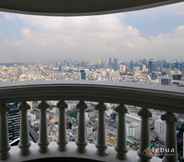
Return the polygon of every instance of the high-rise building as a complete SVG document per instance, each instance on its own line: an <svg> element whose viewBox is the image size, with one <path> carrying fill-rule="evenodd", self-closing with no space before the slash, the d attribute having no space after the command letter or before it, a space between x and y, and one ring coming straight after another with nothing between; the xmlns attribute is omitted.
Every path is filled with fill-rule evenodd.
<svg viewBox="0 0 184 162"><path fill-rule="evenodd" d="M113 61L112 67L114 70L118 70L118 62L117 58L114 58Z"/></svg>
<svg viewBox="0 0 184 162"><path fill-rule="evenodd" d="M134 70L134 62L131 60L129 64L129 70L132 71Z"/></svg>
<svg viewBox="0 0 184 162"><path fill-rule="evenodd" d="M8 113L8 125L9 141L11 142L16 139L19 138L20 126L20 114L18 106L18 103L8 103L7 106L9 110Z"/></svg>
<svg viewBox="0 0 184 162"><path fill-rule="evenodd" d="M163 78L162 76L160 80L161 84L162 85L170 85L171 83L171 78L170 78L167 76L163 76Z"/></svg>
<svg viewBox="0 0 184 162"><path fill-rule="evenodd" d="M148 65L148 73L152 73L153 71L153 61L151 60L149 60Z"/></svg>
<svg viewBox="0 0 184 162"><path fill-rule="evenodd" d="M182 74L173 74L172 76L173 80L181 80L182 78Z"/></svg>
<svg viewBox="0 0 184 162"><path fill-rule="evenodd" d="M86 72L83 68L81 71L80 69L80 79L82 80L86 80Z"/></svg>
<svg viewBox="0 0 184 162"><path fill-rule="evenodd" d="M142 64L141 69L143 72L147 72L147 68L145 64Z"/></svg>
<svg viewBox="0 0 184 162"><path fill-rule="evenodd" d="M162 70L162 66L160 61L154 61L152 58L148 63L148 71L149 73L161 71Z"/></svg>
<svg viewBox="0 0 184 162"><path fill-rule="evenodd" d="M112 58L109 58L108 61L108 67L111 68L112 66Z"/></svg>
<svg viewBox="0 0 184 162"><path fill-rule="evenodd" d="M128 69L127 66L128 65L122 64L121 63L120 67L119 71L120 69L120 75L127 74Z"/></svg>
<svg viewBox="0 0 184 162"><path fill-rule="evenodd" d="M119 67L117 58L109 58L108 61L108 68L111 68L115 70L118 70Z"/></svg>

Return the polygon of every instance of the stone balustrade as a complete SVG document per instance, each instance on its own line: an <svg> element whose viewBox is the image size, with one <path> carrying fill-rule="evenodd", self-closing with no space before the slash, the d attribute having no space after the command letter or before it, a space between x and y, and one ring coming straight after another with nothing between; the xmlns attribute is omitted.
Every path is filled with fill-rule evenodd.
<svg viewBox="0 0 184 162"><path fill-rule="evenodd" d="M78 101L76 108L78 112L78 134L76 144L77 148L76 149L79 154L87 154L86 130L85 117L85 111L88 106L85 101L95 101L96 105L94 111L96 111L98 117L97 122L97 133L96 152L96 156L108 158L111 153L107 153L108 148L106 144L105 120L104 116L106 109L105 103L115 103L118 105L114 111L116 111L118 116L117 135L117 143L115 148L116 154L113 161L120 160L130 161L126 144L126 127L125 118L128 111L126 105L133 105L141 107L141 108L138 114L141 118L141 139L140 148L137 154L139 158L134 160L144 162L148 162L152 160L145 152L148 147L150 142L149 135L149 120L152 116L150 109L159 110L166 112L160 117L166 124L166 147L170 149L174 148L174 152L170 154L165 153L164 162L177 162L176 129L176 118L175 113L183 113L184 97L184 89L175 87L156 87L149 85L139 85L127 83L113 83L106 82L102 83L90 82L83 82L44 82L28 84L28 83L12 85L5 85L0 87L0 160L7 160L11 159L11 149L8 142L7 113L8 109L5 103L12 102L19 102L21 118L20 127L20 142L19 146L22 157L30 156L31 152L31 146L28 136L27 115L27 111L31 108L27 101L40 101L38 107L40 114L39 141L38 144L40 154L48 154L49 146L47 131L47 111L49 107L48 100L56 100L59 111L58 134L58 149L61 153L61 155L68 150L67 147L65 121L67 117L65 111L68 106L65 100L73 100Z"/></svg>

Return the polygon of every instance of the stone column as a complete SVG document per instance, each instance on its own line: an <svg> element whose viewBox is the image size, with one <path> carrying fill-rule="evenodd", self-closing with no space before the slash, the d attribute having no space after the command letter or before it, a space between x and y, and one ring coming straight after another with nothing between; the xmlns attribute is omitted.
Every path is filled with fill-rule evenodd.
<svg viewBox="0 0 184 162"><path fill-rule="evenodd" d="M118 122L117 143L116 149L117 153L117 158L121 160L125 160L126 158L127 149L126 146L126 126L125 115L127 112L127 111L126 107L122 104L120 105L115 109L118 114Z"/></svg>
<svg viewBox="0 0 184 162"><path fill-rule="evenodd" d="M39 142L40 150L38 150L42 153L46 153L48 150L48 142L47 127L47 116L46 111L48 107L49 109L49 105L44 101L42 101L39 105L39 107L38 107L40 110L40 127Z"/></svg>
<svg viewBox="0 0 184 162"><path fill-rule="evenodd" d="M6 160L8 157L8 153L10 149L8 139L8 130L7 117L7 113L8 109L5 103L0 102L0 159L2 160Z"/></svg>
<svg viewBox="0 0 184 162"><path fill-rule="evenodd" d="M101 102L96 106L96 110L98 111L98 126L97 143L96 148L97 146L97 154L101 156L107 155L106 154L106 152L105 151L107 147L106 146L105 131L104 116L104 115L106 108L105 104L102 102Z"/></svg>
<svg viewBox="0 0 184 162"><path fill-rule="evenodd" d="M177 162L178 156L177 158L177 153L176 136L176 124L177 120L175 115L173 113L169 112L165 113L165 114L161 116L161 119L165 121L166 123L166 149L169 150L165 152L165 156L163 160L165 162Z"/></svg>
<svg viewBox="0 0 184 162"><path fill-rule="evenodd" d="M30 145L29 138L28 123L27 118L27 110L31 108L30 107L27 103L27 101L26 103L25 101L21 103L19 108L20 108L21 117L20 132L20 141L19 146L21 150L22 155L28 155L29 153L29 149Z"/></svg>
<svg viewBox="0 0 184 162"><path fill-rule="evenodd" d="M66 139L66 130L65 126L66 124L65 113L65 109L68 107L66 103L62 100L58 102L57 106L59 109L59 122L58 126L59 130L57 131L59 131L58 138L58 142L59 150L61 151L65 151L67 142Z"/></svg>
<svg viewBox="0 0 184 162"><path fill-rule="evenodd" d="M150 156L145 153L147 152L146 149L148 149L149 145L150 128L149 127L149 118L153 116L152 115L149 110L145 109L147 108L143 108L139 111L138 115L141 116L141 138L140 151L139 149L138 154L140 158L140 162L149 162L151 158Z"/></svg>
<svg viewBox="0 0 184 162"><path fill-rule="evenodd" d="M86 141L86 132L85 117L85 110L87 107L86 103L84 101L80 101L77 105L77 108L79 112L78 115L78 137L77 141L78 151L79 153L83 153L85 152L85 148L87 144Z"/></svg>

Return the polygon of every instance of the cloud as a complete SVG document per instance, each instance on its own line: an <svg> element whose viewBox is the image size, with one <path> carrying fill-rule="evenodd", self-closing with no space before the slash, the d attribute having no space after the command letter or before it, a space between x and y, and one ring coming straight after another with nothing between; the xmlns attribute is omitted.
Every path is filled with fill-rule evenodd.
<svg viewBox="0 0 184 162"><path fill-rule="evenodd" d="M175 59L179 59L184 58L184 48L183 44L184 40L184 26L182 25L177 27L174 32L166 33L162 33L158 35L150 36L143 33L137 28L128 24L123 20L124 14L114 14L112 15L96 16L74 17L56 17L15 15L11 15L17 18L15 19L18 21L24 22L25 25L20 29L21 39L13 40L8 40L0 39L0 43L1 55L0 53L1 62L9 62L13 61L24 62L33 62L58 61L67 58L72 58L80 60L82 59L91 61L95 61L100 58L105 58L114 56L125 60L142 58Z"/></svg>

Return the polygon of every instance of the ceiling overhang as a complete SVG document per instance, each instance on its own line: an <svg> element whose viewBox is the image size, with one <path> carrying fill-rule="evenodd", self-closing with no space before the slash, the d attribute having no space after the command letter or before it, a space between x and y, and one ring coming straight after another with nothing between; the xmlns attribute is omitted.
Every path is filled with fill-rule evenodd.
<svg viewBox="0 0 184 162"><path fill-rule="evenodd" d="M17 13L32 14L39 15L70 16L91 15L101 14L112 13L135 10L153 7L184 1L184 0L0 0L0 11L17 12Z"/></svg>

